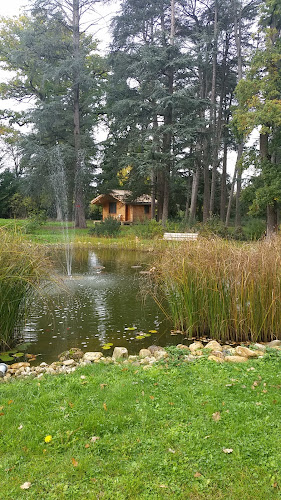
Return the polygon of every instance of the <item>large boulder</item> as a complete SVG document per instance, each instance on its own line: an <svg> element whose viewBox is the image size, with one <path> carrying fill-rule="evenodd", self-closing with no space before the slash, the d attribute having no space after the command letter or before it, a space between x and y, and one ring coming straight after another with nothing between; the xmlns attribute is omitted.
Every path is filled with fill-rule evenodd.
<svg viewBox="0 0 281 500"><path fill-rule="evenodd" d="M101 352L86 352L83 357L83 361L87 361L94 362L99 360L103 355L103 353Z"/></svg>
<svg viewBox="0 0 281 500"><path fill-rule="evenodd" d="M243 357L250 358L255 358L259 356L258 351L255 351L243 346L237 346L235 350L238 355Z"/></svg>
<svg viewBox="0 0 281 500"><path fill-rule="evenodd" d="M148 357L152 355L151 354L150 350L146 349L141 349L139 352L139 357L142 358Z"/></svg>
<svg viewBox="0 0 281 500"><path fill-rule="evenodd" d="M235 356L236 355L232 356L225 356L225 361L232 363L241 363L249 361L247 357L243 357L239 355Z"/></svg>
<svg viewBox="0 0 281 500"><path fill-rule="evenodd" d="M128 357L128 350L124 347L115 347L113 352L112 359L116 360L123 359L127 359Z"/></svg>
<svg viewBox="0 0 281 500"><path fill-rule="evenodd" d="M222 351L223 349L221 345L215 340L211 340L213 341L208 342L205 346L206 349L210 349L212 351Z"/></svg>
<svg viewBox="0 0 281 500"><path fill-rule="evenodd" d="M203 349L204 347L204 346L201 341L197 341L189 345L189 348L192 354L196 351L199 350Z"/></svg>

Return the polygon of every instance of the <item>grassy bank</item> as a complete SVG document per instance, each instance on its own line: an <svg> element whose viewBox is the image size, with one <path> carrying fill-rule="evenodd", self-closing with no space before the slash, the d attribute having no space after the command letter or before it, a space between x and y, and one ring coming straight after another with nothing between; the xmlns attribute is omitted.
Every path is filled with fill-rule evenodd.
<svg viewBox="0 0 281 500"><path fill-rule="evenodd" d="M224 341L228 340L245 341L268 341L280 335L281 321L281 253L280 239L277 238L270 242L263 241L250 244L239 244L219 239L208 240L203 238L188 244L183 244L165 251L161 259L156 262L156 270L155 279L170 305L170 313L176 327L195 335L202 335L206 334L210 337Z"/></svg>
<svg viewBox="0 0 281 500"><path fill-rule="evenodd" d="M276 351L261 360L250 361L242 365L218 365L204 359L189 364L179 362L177 354L169 364L155 365L148 371L138 367L120 365L112 366L96 364L85 367L70 375L49 376L1 384L1 411L0 415L1 449L0 471L1 499L6 500L22 498L38 499L166 499L200 499L257 500L280 498L281 474L280 468L281 450L280 416L281 402L280 354ZM31 483L26 491L19 487L25 483Z"/></svg>

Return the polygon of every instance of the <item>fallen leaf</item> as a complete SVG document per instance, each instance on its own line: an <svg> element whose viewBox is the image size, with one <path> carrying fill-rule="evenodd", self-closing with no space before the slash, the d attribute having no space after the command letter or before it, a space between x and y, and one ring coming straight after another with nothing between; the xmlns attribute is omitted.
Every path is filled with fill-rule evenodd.
<svg viewBox="0 0 281 500"><path fill-rule="evenodd" d="M106 403L103 403L103 407L106 412L108 410L107 407Z"/></svg>
<svg viewBox="0 0 281 500"><path fill-rule="evenodd" d="M149 396L150 399L153 400L156 398L153 396Z"/></svg>
<svg viewBox="0 0 281 500"><path fill-rule="evenodd" d="M175 450L174 450L170 448L169 447L168 451L174 454L175 452L176 454Z"/></svg>
<svg viewBox="0 0 281 500"><path fill-rule="evenodd" d="M31 482L26 482L24 483L19 487L24 490L26 489L29 489L31 485Z"/></svg>
<svg viewBox="0 0 281 500"><path fill-rule="evenodd" d="M85 443L85 447L86 449L90 447L91 446L87 443L86 445Z"/></svg>
<svg viewBox="0 0 281 500"><path fill-rule="evenodd" d="M4 413L2 412L1 411L0 416L4 416Z"/></svg>
<svg viewBox="0 0 281 500"><path fill-rule="evenodd" d="M211 435L208 435L203 438L206 439L207 439L211 437Z"/></svg>
<svg viewBox="0 0 281 500"><path fill-rule="evenodd" d="M71 402L67 403L69 404L70 408L73 408L74 404Z"/></svg>
<svg viewBox="0 0 281 500"><path fill-rule="evenodd" d="M103 389L108 385L104 383L102 383L101 385L100 383L100 388Z"/></svg>
<svg viewBox="0 0 281 500"><path fill-rule="evenodd" d="M20 430L24 427L23 426L21 423L18 428L18 430Z"/></svg>
<svg viewBox="0 0 281 500"><path fill-rule="evenodd" d="M77 462L73 456L71 460L72 461L72 465L75 467L79 466L78 465L78 460Z"/></svg>
<svg viewBox="0 0 281 500"><path fill-rule="evenodd" d="M220 412L219 411L212 414L212 419L215 421L219 421L221 418Z"/></svg>
<svg viewBox="0 0 281 500"><path fill-rule="evenodd" d="M229 454L233 452L233 449L223 448L223 450L222 450L224 453Z"/></svg>
<svg viewBox="0 0 281 500"><path fill-rule="evenodd" d="M4 406L0 406L0 411L3 410Z"/></svg>
<svg viewBox="0 0 281 500"><path fill-rule="evenodd" d="M163 484L158 486L161 488L167 488L169 487Z"/></svg>
<svg viewBox="0 0 281 500"><path fill-rule="evenodd" d="M261 406L263 404L260 402L256 402L257 407L258 406Z"/></svg>
<svg viewBox="0 0 281 500"><path fill-rule="evenodd" d="M92 442L94 443L101 438L97 436L93 436L91 439Z"/></svg>
<svg viewBox="0 0 281 500"><path fill-rule="evenodd" d="M172 402L167 403L172 406L175 404Z"/></svg>
<svg viewBox="0 0 281 500"><path fill-rule="evenodd" d="M85 380L86 378L86 376L85 375L81 375L80 378L80 379Z"/></svg>
<svg viewBox="0 0 281 500"><path fill-rule="evenodd" d="M13 403L13 400L9 400L8 402L8 406L9 405Z"/></svg>
<svg viewBox="0 0 281 500"><path fill-rule="evenodd" d="M200 477L203 475L199 472L196 472L194 475L195 478Z"/></svg>
<svg viewBox="0 0 281 500"><path fill-rule="evenodd" d="M274 482L273 487L276 488L278 487L278 483L276 482Z"/></svg>

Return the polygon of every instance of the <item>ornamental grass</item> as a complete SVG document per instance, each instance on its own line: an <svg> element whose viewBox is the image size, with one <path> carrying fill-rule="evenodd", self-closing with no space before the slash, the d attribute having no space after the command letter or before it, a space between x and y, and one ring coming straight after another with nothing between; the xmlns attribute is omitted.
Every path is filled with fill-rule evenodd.
<svg viewBox="0 0 281 500"><path fill-rule="evenodd" d="M269 242L265 241L243 245L218 239L209 240L203 238L196 241L174 244L164 252L163 256L156 264L155 276L158 287L167 301L170 315L175 327L192 335L207 335L212 338L224 341L250 341L254 342L269 341L281 335L281 238L276 238Z"/></svg>
<svg viewBox="0 0 281 500"><path fill-rule="evenodd" d="M0 231L0 350L5 350L11 348L18 336L30 303L33 298L35 293L42 293L42 284L51 278L51 266L43 248L23 240L19 235L12 234L2 229Z"/></svg>

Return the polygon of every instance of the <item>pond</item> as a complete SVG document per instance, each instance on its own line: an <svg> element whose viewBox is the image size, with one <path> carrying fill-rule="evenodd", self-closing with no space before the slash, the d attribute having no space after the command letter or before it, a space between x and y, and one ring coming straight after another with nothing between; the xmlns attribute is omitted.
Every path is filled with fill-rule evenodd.
<svg viewBox="0 0 281 500"><path fill-rule="evenodd" d="M183 335L170 336L172 325L159 307L150 296L144 297L141 291L141 280L145 279L145 273L152 264L152 258L150 254L116 250L91 250L82 248L74 251L71 277L67 277L64 268L64 252L57 252L52 256L62 280L61 286L50 287L44 297L35 301L26 322L23 334L24 342L31 342L27 352L40 355L37 360L50 363L58 359L60 353L72 347L78 347L85 351L101 351L103 346L108 343L114 344L104 351L105 355L111 355L115 346L127 347L129 354L137 354L141 348L154 344L165 346L182 342ZM144 338L136 338L144 334L148 335Z"/></svg>

